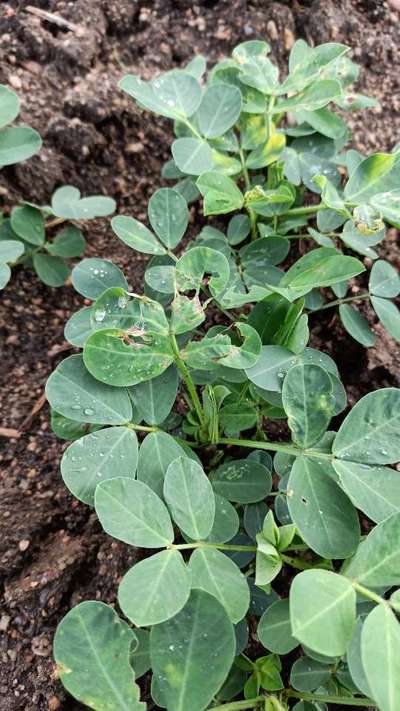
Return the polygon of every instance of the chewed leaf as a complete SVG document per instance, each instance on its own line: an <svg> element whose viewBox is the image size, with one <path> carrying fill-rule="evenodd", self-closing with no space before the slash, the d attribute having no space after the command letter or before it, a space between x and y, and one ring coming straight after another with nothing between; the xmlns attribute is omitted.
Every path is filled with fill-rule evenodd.
<svg viewBox="0 0 400 711"><path fill-rule="evenodd" d="M221 214L225 214L242 208L244 199L242 193L236 185L234 181L228 177L215 172L210 171L202 173L196 183L197 186L204 198L204 215Z"/></svg>
<svg viewBox="0 0 400 711"><path fill-rule="evenodd" d="M208 285L211 293L216 295L224 290L229 278L229 264L226 258L222 253L208 247L195 247L190 249L180 258L176 264L176 282L179 290L184 292L192 290L198 291L203 283L206 274L211 274L208 280Z"/></svg>
<svg viewBox="0 0 400 711"><path fill-rule="evenodd" d="M57 629L54 642L54 654L61 680L68 692L86 706L99 711L145 711L145 704L139 701L140 689L134 682L134 672L129 663L130 648L135 639L135 635L126 622L122 621L112 607L97 601L87 601L79 604L64 617Z"/></svg>
<svg viewBox="0 0 400 711"><path fill-rule="evenodd" d="M247 324L236 322L235 326L240 335L244 340L240 346L232 344L230 348L229 353L220 359L219 363L228 367L240 369L249 368L255 365L260 355L262 346L260 337L255 329Z"/></svg>
<svg viewBox="0 0 400 711"><path fill-rule="evenodd" d="M85 342L84 351L84 362L89 372L98 380L104 383L118 387L134 385L158 376L165 371L174 360L169 338L160 334L146 333L145 328L137 329L133 328L128 331L122 331L115 329L105 329L92 333Z"/></svg>

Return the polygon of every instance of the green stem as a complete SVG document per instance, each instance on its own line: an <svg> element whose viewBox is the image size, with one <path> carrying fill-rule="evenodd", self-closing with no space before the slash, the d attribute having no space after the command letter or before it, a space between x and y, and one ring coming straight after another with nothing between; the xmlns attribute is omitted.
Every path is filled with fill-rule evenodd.
<svg viewBox="0 0 400 711"><path fill-rule="evenodd" d="M202 426L206 426L206 420L200 400L195 386L186 365L180 356L179 348L175 336L171 334L170 337L170 341L175 358L175 363L181 374L186 386L194 408L197 414L199 421Z"/></svg>
<svg viewBox="0 0 400 711"><path fill-rule="evenodd" d="M364 293L359 295L333 300L319 308L311 311L311 313L320 312L318 311L324 310L343 304L365 299L370 297L370 293Z"/></svg>
<svg viewBox="0 0 400 711"><path fill-rule="evenodd" d="M236 701L225 704L219 706L213 707L209 711L240 711L243 709L254 709L257 704L263 701L267 698L264 696L259 696L252 699L240 701Z"/></svg>
<svg viewBox="0 0 400 711"><path fill-rule="evenodd" d="M363 596L379 604L383 604L387 605L389 604L387 600L360 584L355 581L352 581L353 588Z"/></svg>
<svg viewBox="0 0 400 711"><path fill-rule="evenodd" d="M311 569L315 566L299 558L297 558L283 554L280 555L282 561L294 568L300 570L306 570Z"/></svg>
<svg viewBox="0 0 400 711"><path fill-rule="evenodd" d="M248 170L245 162L245 158L244 153L242 148L240 148L239 153L246 190L251 190L251 184ZM251 228L251 239L253 240L257 239L258 234L257 231L257 218L251 207L246 208L250 220Z"/></svg>
<svg viewBox="0 0 400 711"><path fill-rule="evenodd" d="M222 550L235 551L242 552L246 552L250 551L255 552L257 551L257 546L253 546L229 544L224 544L214 543L202 541L196 541L198 542L183 544L171 544L168 548L179 550L188 550L202 548L208 548Z"/></svg>
<svg viewBox="0 0 400 711"><path fill-rule="evenodd" d="M332 460L334 455L313 450L303 450L292 445L284 443L262 442L255 440L250 440L235 438L220 438L218 444L234 445L235 446L248 447L254 449L260 449L268 451L282 452L296 456L304 455L321 459L327 459Z"/></svg>
<svg viewBox="0 0 400 711"><path fill-rule="evenodd" d="M129 422L125 426L129 429L146 432L157 432L161 429L155 426L144 426Z"/></svg>
<svg viewBox="0 0 400 711"><path fill-rule="evenodd" d="M60 224L64 223L66 220L66 218L63 218L59 217L61 218L56 218L46 223L45 224L45 229L51 228Z"/></svg>
<svg viewBox="0 0 400 711"><path fill-rule="evenodd" d="M310 693L306 692L296 692L288 689L285 694L286 698L291 698L314 702L329 703L340 705L367 707L371 706L376 707L376 705L374 701L365 697L362 698L358 697L345 697Z"/></svg>
<svg viewBox="0 0 400 711"><path fill-rule="evenodd" d="M272 115L272 110L276 100L276 96L270 96L267 112L268 128L268 140L272 136L274 128L273 120Z"/></svg>
<svg viewBox="0 0 400 711"><path fill-rule="evenodd" d="M326 206L322 203L311 206L305 206L293 208L284 213L284 216L296 216L309 215L314 214L326 208Z"/></svg>

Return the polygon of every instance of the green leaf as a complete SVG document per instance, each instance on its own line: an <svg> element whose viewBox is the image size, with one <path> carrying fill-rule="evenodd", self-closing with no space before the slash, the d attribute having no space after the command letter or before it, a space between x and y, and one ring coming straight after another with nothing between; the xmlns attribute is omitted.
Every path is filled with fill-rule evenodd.
<svg viewBox="0 0 400 711"><path fill-rule="evenodd" d="M258 268L264 271L268 266L278 264L286 258L290 248L289 240L283 237L271 235L267 237L262 237L244 246L239 253L242 264L246 270Z"/></svg>
<svg viewBox="0 0 400 711"><path fill-rule="evenodd" d="M90 319L92 331L108 328L118 328L122 330L127 330L134 327L136 321L139 317L140 301L136 299L130 299L125 289L118 287L110 287L103 292L95 301L92 305Z"/></svg>
<svg viewBox="0 0 400 711"><path fill-rule="evenodd" d="M185 174L194 176L199 175L205 171L210 171L213 167L213 154L210 146L206 141L196 138L188 137L179 138L173 142L171 149L174 160L179 169Z"/></svg>
<svg viewBox="0 0 400 711"><path fill-rule="evenodd" d="M201 89L197 80L187 72L179 70L172 70L155 78L151 82L146 82L134 75L126 75L119 83L119 87L135 99L141 107L168 118L176 119L189 118L197 109L201 100Z"/></svg>
<svg viewBox="0 0 400 711"><path fill-rule="evenodd" d="M332 463L339 478L339 483L357 508L361 510L372 520L377 523L400 511L400 474L396 470L386 467L371 466L354 462L334 459Z"/></svg>
<svg viewBox="0 0 400 711"><path fill-rule="evenodd" d="M230 501L244 504L251 503L263 500L270 493L272 486L272 480L271 475L267 468L255 460L247 459L239 460L241 459L226 462L217 468L211 475L211 481L215 492L223 496Z"/></svg>
<svg viewBox="0 0 400 711"><path fill-rule="evenodd" d="M400 225L400 190L391 190L390 192L386 192L375 195L370 198L370 203L380 214L382 218L390 224L398 228Z"/></svg>
<svg viewBox="0 0 400 711"><path fill-rule="evenodd" d="M348 130L346 122L337 114L332 112L326 107L312 111L296 111L295 116L296 120L300 123L305 122L321 134L334 140L340 140L346 135Z"/></svg>
<svg viewBox="0 0 400 711"><path fill-rule="evenodd" d="M77 292L90 299L95 299L103 293L107 288L114 287L120 287L126 290L128 289L128 284L121 270L110 261L97 258L89 258L83 260L74 267L71 276L73 285Z"/></svg>
<svg viewBox="0 0 400 711"><path fill-rule="evenodd" d="M184 235L188 225L189 213L186 201L178 192L170 188L161 188L154 193L151 197L148 206L148 213L150 222L156 234L166 247L173 250L178 244Z"/></svg>
<svg viewBox="0 0 400 711"><path fill-rule="evenodd" d="M302 448L309 448L319 440L325 432L334 413L335 405L332 381L328 372L318 365L308 364L299 364L289 369L283 383L282 396L283 406L288 417L288 425L291 431L294 442Z"/></svg>
<svg viewBox="0 0 400 711"><path fill-rule="evenodd" d="M33 265L36 272L41 281L48 286L55 287L59 287L64 285L70 273L70 269L61 257L47 255L42 253L38 253L33 256Z"/></svg>
<svg viewBox="0 0 400 711"><path fill-rule="evenodd" d="M307 570L296 576L293 581L290 592L290 618L294 637L300 642L316 652L328 656L340 656L345 653L352 636L355 623L356 601L356 594L350 582L338 574L324 570Z"/></svg>
<svg viewBox="0 0 400 711"><path fill-rule="evenodd" d="M241 112L242 101L241 92L236 87L220 83L214 83L207 87L204 93L199 107L196 114L197 123L200 131L206 138L213 138L221 136L233 126L237 121Z"/></svg>
<svg viewBox="0 0 400 711"><path fill-rule="evenodd" d="M400 625L394 614L387 606L377 605L373 611L369 614L364 624L361 637L362 660L369 687L381 711L396 711L400 694Z"/></svg>
<svg viewBox="0 0 400 711"><path fill-rule="evenodd" d="M178 376L176 367L173 364L157 377L147 381L137 384L130 389L130 394L141 419L150 425L157 425L162 423L170 413L176 398L178 386Z"/></svg>
<svg viewBox="0 0 400 711"><path fill-rule="evenodd" d="M216 250L209 247L201 246L194 247L185 252L178 260L176 264L176 279L177 285L180 291L190 291L195 290L198 292L207 273L212 275L208 280L208 285L212 294L216 295L222 292L226 286L229 278L229 265L228 261L224 255Z"/></svg>
<svg viewBox="0 0 400 711"><path fill-rule="evenodd" d="M130 663L135 675L135 679L137 679L144 675L151 667L150 654L150 635L149 631L139 628L135 628L134 633L137 640L137 644L135 647L131 647L130 656Z"/></svg>
<svg viewBox="0 0 400 711"><path fill-rule="evenodd" d="M73 345L80 348L84 345L86 339L94 329L91 321L92 307L83 307L73 314L72 315L67 322L64 329L64 336L67 341Z"/></svg>
<svg viewBox="0 0 400 711"><path fill-rule="evenodd" d="M118 602L123 612L129 620L138 626L158 625L174 616L183 608L189 597L191 584L190 575L179 551L169 549L142 560L131 568L124 576L118 590ZM154 670L154 661L152 665Z"/></svg>
<svg viewBox="0 0 400 711"><path fill-rule="evenodd" d="M167 253L165 249L151 231L144 224L129 216L123 215L119 215L111 219L111 226L114 232L126 245L135 250L147 254L152 254L159 255Z"/></svg>
<svg viewBox="0 0 400 711"><path fill-rule="evenodd" d="M209 535L214 522L215 512L215 502L213 490L208 478L200 465L185 456L181 456L170 463L166 472L164 482L164 497L174 520L184 534L195 540L202 540Z"/></svg>
<svg viewBox="0 0 400 711"><path fill-rule="evenodd" d="M17 95L11 90L4 85L0 85L0 128L2 128L13 121L18 115L20 107L20 103Z"/></svg>
<svg viewBox="0 0 400 711"><path fill-rule="evenodd" d="M233 627L222 605L212 596L202 591L194 590L182 611L169 621L155 627L151 630L150 646L152 669L164 705L171 711L204 711L225 680L233 662L236 645Z"/></svg>
<svg viewBox="0 0 400 711"><path fill-rule="evenodd" d="M371 299L371 303L377 316L383 325L392 337L398 341L400 341L400 314L399 310L395 304L387 300L380 297L372 296Z"/></svg>
<svg viewBox="0 0 400 711"><path fill-rule="evenodd" d="M185 454L182 448L171 435L161 431L159 432L151 433L146 436L140 447L137 474L137 478L145 483L161 497L163 496L164 477L171 462Z"/></svg>
<svg viewBox="0 0 400 711"><path fill-rule="evenodd" d="M247 324L238 322L234 324L240 335L244 340L241 345L230 345L229 353L220 359L219 363L224 366L231 368L240 369L250 368L257 362L261 352L261 340L256 330Z"/></svg>
<svg viewBox="0 0 400 711"><path fill-rule="evenodd" d="M0 262L0 289L2 289L6 286L9 281L11 277L11 270L8 264Z"/></svg>
<svg viewBox="0 0 400 711"><path fill-rule="evenodd" d="M82 231L72 225L69 225L57 234L52 243L46 245L46 250L55 256L67 258L79 257L84 252L86 244Z"/></svg>
<svg viewBox="0 0 400 711"><path fill-rule="evenodd" d="M291 112L302 110L309 111L313 111L321 108L342 95L342 88L339 81L327 79L322 79L315 82L294 96L278 102L273 108L272 113Z"/></svg>
<svg viewBox="0 0 400 711"><path fill-rule="evenodd" d="M390 464L399 461L400 457L399 425L400 421L400 390L395 388L383 388L379 390L369 393L357 402L345 419L340 428L333 443L333 452L336 458L369 464Z"/></svg>
<svg viewBox="0 0 400 711"><path fill-rule="evenodd" d="M283 346L271 345L262 347L260 356L255 366L245 370L246 374L253 383L264 390L276 392L280 392L286 375L290 368L298 364L315 364L320 366L334 375L337 375L337 369L335 364L331 358L326 354L311 348L307 348L297 355Z"/></svg>
<svg viewBox="0 0 400 711"><path fill-rule="evenodd" d="M102 384L92 377L85 368L82 357L78 355L74 355L62 361L49 378L46 385L46 396L52 407L58 412L66 417L78 422L98 424L120 425L129 422L132 416L132 406L127 391Z"/></svg>
<svg viewBox="0 0 400 711"><path fill-rule="evenodd" d="M229 436L234 436L244 430L254 427L257 421L257 412L253 404L239 403L240 402L227 404L220 410L220 421L226 435Z"/></svg>
<svg viewBox="0 0 400 711"><path fill-rule="evenodd" d="M346 658L347 663L350 674L353 681L361 692L370 698L371 696L371 692L366 678L361 656L361 643L362 631L365 620L364 616L358 617L351 641L347 651Z"/></svg>
<svg viewBox="0 0 400 711"><path fill-rule="evenodd" d="M28 159L38 152L42 145L42 140L38 132L28 127L16 127L6 128L0 132L0 167L15 164Z"/></svg>
<svg viewBox="0 0 400 711"><path fill-rule="evenodd" d="M54 655L61 681L69 693L86 706L99 711L144 711L145 704L139 702L140 689L134 682L134 673L129 663L130 648L135 639L134 633L109 605L95 601L85 601L73 608L63 619L57 629L54 642Z"/></svg>
<svg viewBox="0 0 400 711"><path fill-rule="evenodd" d="M269 137L269 138L265 143L260 145L249 153L246 160L246 167L252 170L256 170L270 165L279 159L286 144L286 139L284 135L279 133L275 133Z"/></svg>
<svg viewBox="0 0 400 711"><path fill-rule="evenodd" d="M228 224L227 235L227 240L230 245L234 246L242 242L250 233L251 226L250 221L247 215L243 214L238 214L231 218Z"/></svg>
<svg viewBox="0 0 400 711"><path fill-rule="evenodd" d="M0 263L13 263L23 254L25 250L24 245L20 241L14 240L0 240Z"/></svg>
<svg viewBox="0 0 400 711"><path fill-rule="evenodd" d="M372 347L375 342L375 337L369 326L368 322L362 314L354 307L348 304L340 304L339 309L339 314L343 325L346 330L353 338L366 347Z"/></svg>
<svg viewBox="0 0 400 711"><path fill-rule="evenodd" d="M168 368L173 361L174 357L168 337L141 330L126 332L115 329L105 329L91 334L85 342L84 351L84 362L90 373L97 379L107 384L117 386L131 386L158 376Z"/></svg>
<svg viewBox="0 0 400 711"><path fill-rule="evenodd" d="M266 609L261 618L257 630L257 634L263 646L267 649L277 654L287 654L298 646L298 641L293 637L289 612L289 599L281 599L274 602Z"/></svg>
<svg viewBox="0 0 400 711"><path fill-rule="evenodd" d="M231 540L238 533L239 527L239 517L235 508L227 499L215 493L215 516L213 526L205 541L224 543Z"/></svg>
<svg viewBox="0 0 400 711"><path fill-rule="evenodd" d="M52 196L51 208L55 216L60 218L76 220L94 219L94 218L107 216L115 211L116 207L115 201L111 198L100 195L96 195L85 198L81 198L81 193L77 188L68 185L57 189Z"/></svg>
<svg viewBox="0 0 400 711"><path fill-rule="evenodd" d="M303 293L317 287L325 287L351 278L365 271L363 264L356 258L341 255L334 249L322 247L307 253L296 262L286 273L280 283L280 286L298 290Z"/></svg>
<svg viewBox="0 0 400 711"><path fill-rule="evenodd" d="M204 199L204 215L221 214L225 214L242 208L244 199L242 193L231 178L215 172L210 171L202 173L196 183L197 186Z"/></svg>
<svg viewBox="0 0 400 711"><path fill-rule="evenodd" d="M40 210L37 209L28 205L24 205L13 208L10 219L12 229L20 238L36 246L39 246L43 244L45 239L45 227L44 218Z"/></svg>
<svg viewBox="0 0 400 711"><path fill-rule="evenodd" d="M305 458L297 458L293 466L288 483L288 495L287 500L291 516L305 542L317 553L325 558L348 558L358 547L360 532L359 523L356 511L351 502L332 478L327 471L328 464L323 460L313 460Z"/></svg>
<svg viewBox="0 0 400 711"><path fill-rule="evenodd" d="M344 567L343 574L347 577L369 587L390 587L394 585L400 585L400 550L398 544L400 533L400 514L396 513L380 523L370 532L365 540L360 545L354 556Z"/></svg>
<svg viewBox="0 0 400 711"><path fill-rule="evenodd" d="M250 593L246 578L234 562L221 552L215 549L205 548L199 548L192 553L188 566L192 582L192 588L202 590L217 598L224 607L229 618L234 623L239 622L247 613L250 602Z"/></svg>
<svg viewBox="0 0 400 711"><path fill-rule="evenodd" d="M299 691L313 691L324 684L331 677L331 670L329 666L305 656L302 656L293 663L290 674L290 683L293 688Z"/></svg>
<svg viewBox="0 0 400 711"><path fill-rule="evenodd" d="M261 186L257 185L252 189L246 192L245 197L245 203L246 207L250 207L255 213L262 216L271 217L283 214L291 207L295 199L295 191L289 183L283 183L275 189L269 190L264 190Z"/></svg>
<svg viewBox="0 0 400 711"><path fill-rule="evenodd" d="M371 270L369 282L369 292L375 296L389 298L393 298L398 296L400 292L400 276L396 269L389 263L383 260L377 260L373 265Z"/></svg>
<svg viewBox="0 0 400 711"><path fill-rule="evenodd" d="M116 471L120 477L135 477L138 455L138 446L136 433L126 427L112 427L86 435L70 445L64 452L61 462L61 471L64 482L76 498L94 507L94 496L97 485L106 479L112 478Z"/></svg>
<svg viewBox="0 0 400 711"><path fill-rule="evenodd" d="M96 489L95 498L95 504L96 512L105 531L110 535L131 545L146 548L163 548L174 541L174 533L170 517L167 509L159 497L145 484L132 478L117 477L99 483Z"/></svg>
<svg viewBox="0 0 400 711"><path fill-rule="evenodd" d="M344 194L347 201L359 204L365 203L379 193L384 192L389 192L398 188L400 177L400 153L393 153L389 154L381 153L376 153L359 163L345 187Z"/></svg>

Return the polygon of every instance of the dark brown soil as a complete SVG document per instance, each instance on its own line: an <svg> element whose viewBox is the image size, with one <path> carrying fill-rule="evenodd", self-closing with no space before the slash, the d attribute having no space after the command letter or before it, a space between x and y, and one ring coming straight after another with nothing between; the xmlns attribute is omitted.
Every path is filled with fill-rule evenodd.
<svg viewBox="0 0 400 711"><path fill-rule="evenodd" d="M148 78L155 73L187 61L196 51L206 54L211 61L229 52L238 42L256 37L270 39L275 57L283 64L296 37L305 37L309 42L342 41L350 44L362 69L360 89L380 99L382 108L353 116L354 145L361 150L391 149L400 138L400 82L396 60L400 39L400 23L395 1L361 0L270 2L266 0L53 0L32 0L29 5L56 13L81 29L70 31L28 13L26 0L2 1L0 11L0 82L10 83L23 99L22 119L39 129L44 139L44 150L29 162L1 172L0 197L6 210L20 197L46 203L54 189L64 182L78 186L85 194L103 192L117 198L119 209L144 219L148 195L160 184L159 173L171 136L168 122L138 112L115 87L120 76L130 70ZM51 654L51 643L56 623L74 603L93 597L114 603L118 579L134 561L135 552L103 534L90 510L72 499L60 480L58 466L63 446L50 432L47 405L26 421L42 394L46 378L62 356L63 324L81 302L69 286L58 290L45 287L28 271L18 271L1 297L0 323L1 343L1 427L17 430L20 437L3 437L0 464L2 470L0 502L1 522L0 567L4 588L4 602L0 617L1 643L1 707L4 711L25 710L73 711L84 708L66 697L56 677ZM329 311L316 325L313 341L336 357L353 402L370 389L396 384L400 356L398 346L377 326L378 345L367 352L345 335ZM141 284L144 263L114 238L105 221L90 225L88 254L108 256L125 269L133 289ZM385 249L399 263L399 253L393 230Z"/></svg>

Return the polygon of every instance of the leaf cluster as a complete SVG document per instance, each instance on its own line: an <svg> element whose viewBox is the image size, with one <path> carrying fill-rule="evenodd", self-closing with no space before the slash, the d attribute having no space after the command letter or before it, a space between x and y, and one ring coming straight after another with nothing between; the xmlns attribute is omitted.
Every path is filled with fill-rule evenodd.
<svg viewBox="0 0 400 711"><path fill-rule="evenodd" d="M178 183L155 191L148 204L148 226L125 214L112 218L112 229L128 247L150 255L143 294L132 293L121 269L105 259L85 259L73 268L71 278L76 291L92 303L69 318L64 337L80 351L60 363L46 385L55 434L70 442L61 461L62 478L73 495L94 508L104 530L116 539L148 552L123 575L118 587L118 605L128 624L109 606L97 601L83 602L68 613L56 630L55 655L63 685L78 699L95 710L145 709L136 680L151 670L151 697L156 705L169 711L260 709L272 711L324 711L330 703L396 710L400 698L399 553L400 521L399 438L400 390L388 387L367 394L350 409L336 364L328 354L308 346L311 317L317 310L338 304L345 328L365 346L373 345L368 325L346 296L349 280L365 272L365 263L353 255L376 257L369 276L368 297L383 325L398 338L394 299L399 291L399 275L370 248L384 239L385 225L398 225L399 152L364 157L344 149L349 134L345 122L330 106L346 110L374 106L374 102L351 89L358 73L344 46L333 43L313 48L299 40L290 54L288 75L281 83L265 42L245 42L203 78L206 62L199 56L181 70L173 70L147 83L132 75L120 82L141 109L173 119L176 138L163 176ZM191 204L201 193L205 215L233 214L224 228L207 225L191 241L185 240ZM271 441L268 423L280 419L288 433L287 441ZM294 248L304 235L312 248L299 255ZM258 647L247 654L250 621ZM323 303L326 288L331 288L338 300ZM215 325L206 326L209 315L219 314Z"/></svg>

